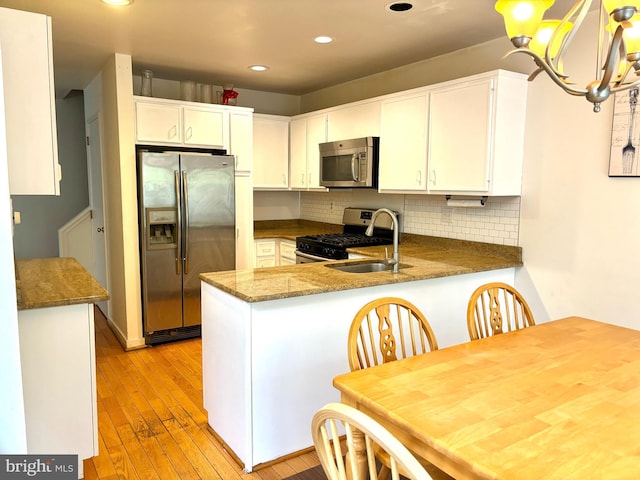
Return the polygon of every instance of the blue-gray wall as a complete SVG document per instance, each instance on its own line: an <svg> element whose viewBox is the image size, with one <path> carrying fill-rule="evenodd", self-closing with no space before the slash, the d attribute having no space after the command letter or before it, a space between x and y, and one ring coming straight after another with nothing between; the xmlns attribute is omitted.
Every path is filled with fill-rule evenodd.
<svg viewBox="0 0 640 480"><path fill-rule="evenodd" d="M12 195L13 210L21 213L21 224L14 226L14 249L16 258L42 258L59 256L58 239L58 229L89 205L89 199L87 175L87 167L83 96L81 92L61 100L56 100L57 132L59 162L62 169L62 179L60 187L60 196Z"/></svg>

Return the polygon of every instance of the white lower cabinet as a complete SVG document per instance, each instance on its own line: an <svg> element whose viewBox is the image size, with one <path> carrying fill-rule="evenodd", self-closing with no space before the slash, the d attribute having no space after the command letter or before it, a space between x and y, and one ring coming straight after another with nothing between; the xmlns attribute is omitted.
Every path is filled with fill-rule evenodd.
<svg viewBox="0 0 640 480"><path fill-rule="evenodd" d="M296 263L295 251L296 247L295 242L283 239L257 239L255 242L255 267L260 268L287 265L292 265Z"/></svg>
<svg viewBox="0 0 640 480"><path fill-rule="evenodd" d="M296 257L295 253L296 249L296 244L293 242L281 239L279 242L279 265L291 265L296 264Z"/></svg>
<svg viewBox="0 0 640 480"><path fill-rule="evenodd" d="M202 334L204 406L208 415L208 424L241 461L246 472L252 471L256 466L311 447L313 443L308 423L315 411L328 402L339 401L339 392L331 386L333 377L349 370L345 347L352 318L365 303L382 296L400 296L414 303L426 316L441 348L470 341L465 320L468 298L478 285L490 282L514 282L515 268L505 269L408 282L258 302L246 302L202 281ZM276 281L289 281L285 278Z"/></svg>
<svg viewBox="0 0 640 480"><path fill-rule="evenodd" d="M94 304L78 304L66 306L19 310L18 317L28 454L79 454L79 478L83 477L83 459L98 455L98 437L94 318Z"/></svg>
<svg viewBox="0 0 640 480"><path fill-rule="evenodd" d="M527 76L505 71L499 71L488 74L478 75L465 80L449 82L430 91L429 109L428 160L428 193L468 194L475 195L521 195L521 189L527 91Z"/></svg>
<svg viewBox="0 0 640 480"><path fill-rule="evenodd" d="M274 239L270 239L266 240L255 240L255 267L257 268L272 267L277 265L277 250L276 245L277 241Z"/></svg>

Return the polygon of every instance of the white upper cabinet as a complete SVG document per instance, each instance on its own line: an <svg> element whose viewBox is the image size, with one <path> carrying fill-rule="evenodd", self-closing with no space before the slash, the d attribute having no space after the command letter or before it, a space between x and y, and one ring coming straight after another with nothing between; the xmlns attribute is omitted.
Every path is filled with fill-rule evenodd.
<svg viewBox="0 0 640 480"><path fill-rule="evenodd" d="M205 106L201 107L183 106L182 110L184 130L184 143L187 145L202 145L225 146L229 128L227 112L215 109Z"/></svg>
<svg viewBox="0 0 640 480"><path fill-rule="evenodd" d="M254 114L253 119L253 153L254 157L253 178L253 189L282 189L287 190L289 186L289 128L290 118L285 116Z"/></svg>
<svg viewBox="0 0 640 480"><path fill-rule="evenodd" d="M185 104L176 101L146 97L134 97L135 101L136 127L136 142L141 143L163 145L181 145L189 147L229 148L229 111L212 105Z"/></svg>
<svg viewBox="0 0 640 480"><path fill-rule="evenodd" d="M179 144L183 142L183 131L181 109L180 105L136 100L135 104L136 124L136 141L142 143L148 142L153 143L166 143Z"/></svg>
<svg viewBox="0 0 640 480"><path fill-rule="evenodd" d="M429 104L428 165L428 193L436 193L483 195L521 195L521 183L527 91L526 76L499 70L488 75L478 75L466 80L451 82L431 90Z"/></svg>
<svg viewBox="0 0 640 480"><path fill-rule="evenodd" d="M224 149L228 152L237 156L237 169L241 171L250 171L252 162L252 113L254 109L187 102L149 97L134 96L136 123L136 143L142 144L210 148Z"/></svg>
<svg viewBox="0 0 640 480"><path fill-rule="evenodd" d="M295 117L290 121L290 185L291 189L318 190L327 190L319 185L319 171L320 167L319 144L327 141L327 114L320 114L311 116Z"/></svg>
<svg viewBox="0 0 640 480"><path fill-rule="evenodd" d="M373 136L379 136L381 128L380 121L381 101L368 101L370 102L353 104L335 109L328 112L327 119L327 141L336 141Z"/></svg>
<svg viewBox="0 0 640 480"><path fill-rule="evenodd" d="M44 15L4 8L0 8L0 47L1 51L10 193L24 195L42 194L47 195L60 195L59 184L61 175L58 157L56 126L54 81L51 30L51 18Z"/></svg>
<svg viewBox="0 0 640 480"><path fill-rule="evenodd" d="M428 93L397 97L386 99L382 103L379 178L379 191L407 191L417 193L427 191L427 143Z"/></svg>

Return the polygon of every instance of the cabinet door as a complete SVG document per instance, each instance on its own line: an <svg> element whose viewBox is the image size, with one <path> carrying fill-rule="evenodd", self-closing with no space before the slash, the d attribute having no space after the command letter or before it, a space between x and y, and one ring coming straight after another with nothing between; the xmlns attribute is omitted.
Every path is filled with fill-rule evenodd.
<svg viewBox="0 0 640 480"><path fill-rule="evenodd" d="M328 112L327 129L327 137L328 141L333 141L372 136L379 136L381 128L381 103L378 101L368 103L350 106Z"/></svg>
<svg viewBox="0 0 640 480"><path fill-rule="evenodd" d="M277 265L276 244L276 239L270 239L268 240L255 240L255 268L260 268L276 266Z"/></svg>
<svg viewBox="0 0 640 480"><path fill-rule="evenodd" d="M225 148L225 140L228 136L228 112L224 111L216 111L209 108L188 107L184 106L183 111L184 137L184 143L190 145L199 145L211 147Z"/></svg>
<svg viewBox="0 0 640 480"><path fill-rule="evenodd" d="M182 143L182 123L180 106L172 104L167 104L151 103L135 101L136 125L136 141L142 143L148 142L169 143Z"/></svg>
<svg viewBox="0 0 640 480"><path fill-rule="evenodd" d="M426 191L427 179L426 175L427 161L427 142L428 96L424 94L416 97L407 97L385 101L382 105L382 116L380 150L379 183L379 190L393 190Z"/></svg>
<svg viewBox="0 0 640 480"><path fill-rule="evenodd" d="M54 82L51 31L51 18L44 15L4 8L0 8L0 41L2 48L2 71L4 91L4 108L10 193L27 195L36 194L59 195L60 167L58 163L58 154L56 128Z"/></svg>
<svg viewBox="0 0 640 480"><path fill-rule="evenodd" d="M253 189L288 189L289 152L289 117L262 115L253 115Z"/></svg>
<svg viewBox="0 0 640 480"><path fill-rule="evenodd" d="M307 148L307 188L312 189L318 189L327 190L319 185L320 169L320 163L319 144L327 141L327 114L320 115L307 118L306 144Z"/></svg>
<svg viewBox="0 0 640 480"><path fill-rule="evenodd" d="M484 79L479 81L466 83L432 91L430 95L430 116L428 145L429 191L480 193L485 193L489 190L492 128L492 113L493 79Z"/></svg>
<svg viewBox="0 0 640 480"><path fill-rule="evenodd" d="M300 118L298 119L292 119L290 123L290 154L289 158L290 178L290 187L293 189L306 189L307 181L306 177L307 173L307 148L306 144L307 136L307 118Z"/></svg>
<svg viewBox="0 0 640 480"><path fill-rule="evenodd" d="M231 112L229 118L229 153L235 156L236 160L236 172L251 172L253 163L253 114L249 112Z"/></svg>
<svg viewBox="0 0 640 480"><path fill-rule="evenodd" d="M295 242L284 240L279 240L279 265L291 265L296 263L296 257L295 253L296 249L296 246Z"/></svg>

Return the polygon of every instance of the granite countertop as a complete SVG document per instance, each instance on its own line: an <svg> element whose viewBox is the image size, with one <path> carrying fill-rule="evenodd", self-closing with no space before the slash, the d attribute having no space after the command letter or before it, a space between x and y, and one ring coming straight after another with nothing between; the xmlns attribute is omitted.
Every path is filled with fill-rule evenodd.
<svg viewBox="0 0 640 480"><path fill-rule="evenodd" d="M343 260L244 270L205 273L200 275L201 280L249 303L281 299L299 296L413 281L522 266L522 247L516 247L408 234L402 234L399 249L400 263L403 267L396 275L389 271L359 274L349 273L327 268L327 264L358 263L364 260ZM280 238L295 239L295 236L313 233L327 233L331 231L341 231L341 226L323 224L325 229L309 230L315 227L304 221L285 221L291 224L283 224L282 234L278 233L277 225L267 228L255 228L255 238ZM373 258L385 258L385 246L350 248L349 252ZM391 246L387 247L391 256Z"/></svg>
<svg viewBox="0 0 640 480"><path fill-rule="evenodd" d="M342 225L325 223L306 220L272 220L268 221L258 221L254 222L254 239L279 238L295 241L296 237L309 235L331 233L340 233L344 230Z"/></svg>
<svg viewBox="0 0 640 480"><path fill-rule="evenodd" d="M109 294L82 266L75 258L51 258L20 260L16 260L16 278L18 310L41 308L87 303L95 303L109 299Z"/></svg>

